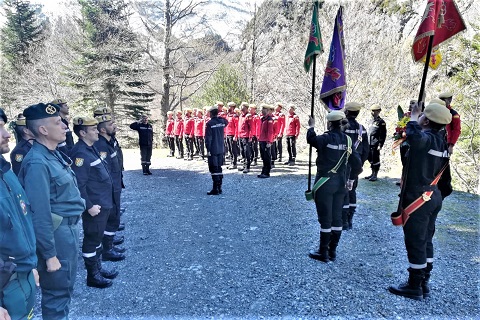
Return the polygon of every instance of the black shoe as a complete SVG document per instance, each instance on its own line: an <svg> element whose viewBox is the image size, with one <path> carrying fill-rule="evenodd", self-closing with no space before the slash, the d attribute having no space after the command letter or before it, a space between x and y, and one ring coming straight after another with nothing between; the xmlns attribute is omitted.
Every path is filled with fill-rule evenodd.
<svg viewBox="0 0 480 320"><path fill-rule="evenodd" d="M315 250L314 252L313 250L309 252L309 257L315 260L316 260L327 263L330 261L328 255L325 253L323 253L323 254L318 251Z"/></svg>
<svg viewBox="0 0 480 320"><path fill-rule="evenodd" d="M126 252L127 249L123 247L121 247L113 246L113 250L119 253L123 253Z"/></svg>
<svg viewBox="0 0 480 320"><path fill-rule="evenodd" d="M125 224L124 223L120 223L119 227L118 227L117 231L121 231L125 230Z"/></svg>
<svg viewBox="0 0 480 320"><path fill-rule="evenodd" d="M389 287L389 291L394 294L397 295L416 300L423 300L423 292L422 287L413 288L408 282L406 283L401 284L398 286L391 286Z"/></svg>
<svg viewBox="0 0 480 320"><path fill-rule="evenodd" d="M113 262L117 261L121 261L125 259L126 257L124 254L116 252L113 248L112 249L108 251L104 251L102 255L104 261L113 261Z"/></svg>
<svg viewBox="0 0 480 320"><path fill-rule="evenodd" d="M113 245L119 245L123 243L124 241L124 236L116 236L116 234L113 238Z"/></svg>
<svg viewBox="0 0 480 320"><path fill-rule="evenodd" d="M118 271L114 269L110 270L107 270L102 268L101 270L100 268L100 275L105 278L108 279L114 279L118 276L119 272Z"/></svg>
<svg viewBox="0 0 480 320"><path fill-rule="evenodd" d="M230 165L232 166L229 166L226 168L230 170L237 169L237 165Z"/></svg>
<svg viewBox="0 0 480 320"><path fill-rule="evenodd" d="M100 288L106 288L112 286L113 282L110 280L106 278L104 278L99 272L94 275L87 275L87 286L91 287Z"/></svg>
<svg viewBox="0 0 480 320"><path fill-rule="evenodd" d="M290 163L290 161L287 161L282 164L286 165L289 165Z"/></svg>
<svg viewBox="0 0 480 320"><path fill-rule="evenodd" d="M214 188L216 189L212 189L211 191L207 192L207 195L218 195L220 194L218 189Z"/></svg>
<svg viewBox="0 0 480 320"><path fill-rule="evenodd" d="M261 174L256 176L259 178L263 178L262 179L271 177L269 175Z"/></svg>

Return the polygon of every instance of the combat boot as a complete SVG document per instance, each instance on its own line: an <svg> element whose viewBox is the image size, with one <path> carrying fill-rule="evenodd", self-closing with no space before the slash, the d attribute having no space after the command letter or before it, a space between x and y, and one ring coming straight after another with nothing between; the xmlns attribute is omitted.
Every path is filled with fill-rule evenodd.
<svg viewBox="0 0 480 320"><path fill-rule="evenodd" d="M104 269L102 266L102 246L101 246L96 250L97 262L97 266L101 276L107 279L113 279L117 277L119 273L115 268L114 268L110 270Z"/></svg>
<svg viewBox="0 0 480 320"><path fill-rule="evenodd" d="M114 235L113 238L113 245L119 245L123 243L124 241L124 236L120 236Z"/></svg>
<svg viewBox="0 0 480 320"><path fill-rule="evenodd" d="M217 183L217 187L219 194L222 194L222 188L223 178L223 174L219 176Z"/></svg>
<svg viewBox="0 0 480 320"><path fill-rule="evenodd" d="M343 225L342 229L346 231L349 230L348 216L349 214L348 209L348 205L345 205L343 209L342 207L342 219Z"/></svg>
<svg viewBox="0 0 480 320"><path fill-rule="evenodd" d="M353 210L349 210L348 215L348 228L349 230L353 229L353 217L355 213L355 209Z"/></svg>
<svg viewBox="0 0 480 320"><path fill-rule="evenodd" d="M97 256L92 256L94 257L84 257L85 266L87 270L87 286L91 287L100 288L105 288L110 287L113 283L112 281L103 277L100 273L97 263Z"/></svg>
<svg viewBox="0 0 480 320"><path fill-rule="evenodd" d="M371 178L374 174L374 169L372 169L372 171L370 175L364 177L364 179L368 179L367 180Z"/></svg>
<svg viewBox="0 0 480 320"><path fill-rule="evenodd" d="M123 247L115 246L114 244L113 249L113 250L119 253L123 253L126 252L127 249Z"/></svg>
<svg viewBox="0 0 480 320"><path fill-rule="evenodd" d="M148 175L147 171L146 166L145 164L142 164L142 169L143 175Z"/></svg>
<svg viewBox="0 0 480 320"><path fill-rule="evenodd" d="M212 190L208 192L207 191L207 195L217 195L221 194L219 192L217 179L215 179L214 181L213 179L213 183Z"/></svg>
<svg viewBox="0 0 480 320"><path fill-rule="evenodd" d="M430 292L429 281L433 267L433 263L427 263L427 267L423 269L424 271L424 278L422 282L423 298L429 298L430 296Z"/></svg>
<svg viewBox="0 0 480 320"><path fill-rule="evenodd" d="M320 238L319 249L314 251L314 250L310 251L309 253L309 257L316 260L327 263L328 262L329 262L328 250L328 246L330 241L331 233L329 232L320 232Z"/></svg>
<svg viewBox="0 0 480 320"><path fill-rule="evenodd" d="M146 168L147 175L152 175L152 173L149 169L150 165L148 164L147 163Z"/></svg>
<svg viewBox="0 0 480 320"><path fill-rule="evenodd" d="M369 181L376 181L378 180L377 176L378 172L378 170L374 170L370 178L369 177Z"/></svg>
<svg viewBox="0 0 480 320"><path fill-rule="evenodd" d="M424 279L424 269L416 269L408 268L409 273L409 277L407 282L398 286L390 286L389 289L390 292L396 295L403 296L411 299L418 300L423 300L423 294L422 283Z"/></svg>
<svg viewBox="0 0 480 320"><path fill-rule="evenodd" d="M331 234L330 241L328 248L328 253L330 261L335 261L336 259L336 251L341 235L341 231L336 230L332 230Z"/></svg>
<svg viewBox="0 0 480 320"><path fill-rule="evenodd" d="M116 252L113 248L113 235L104 235L103 238L102 242L103 246L103 259L106 261L120 261L125 259L125 255L121 253Z"/></svg>

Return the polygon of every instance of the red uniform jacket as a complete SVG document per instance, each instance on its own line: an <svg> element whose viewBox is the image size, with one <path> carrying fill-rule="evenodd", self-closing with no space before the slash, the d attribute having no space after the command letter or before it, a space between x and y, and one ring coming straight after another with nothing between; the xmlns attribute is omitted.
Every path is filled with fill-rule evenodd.
<svg viewBox="0 0 480 320"><path fill-rule="evenodd" d="M197 137L204 137L205 127L205 121L204 117L200 118L198 116L195 120L194 131L194 135Z"/></svg>
<svg viewBox="0 0 480 320"><path fill-rule="evenodd" d="M165 132L166 136L172 136L173 134L175 120L173 118L171 119L167 119L166 126L166 130Z"/></svg>
<svg viewBox="0 0 480 320"><path fill-rule="evenodd" d="M188 136L193 137L194 133L194 119L191 117L186 116L184 120L184 135Z"/></svg>
<svg viewBox="0 0 480 320"><path fill-rule="evenodd" d="M251 114L247 113L246 115L241 114L238 119L238 125L237 136L240 138L249 138L249 139L253 136L252 132L253 130L253 125L252 118Z"/></svg>
<svg viewBox="0 0 480 320"><path fill-rule="evenodd" d="M461 122L459 114L453 109L450 107L448 107L452 115L452 119L451 123L446 125L447 137L447 143L450 145L455 145L461 133Z"/></svg>
<svg viewBox="0 0 480 320"><path fill-rule="evenodd" d="M258 138L260 133L261 121L261 117L257 114L256 114L252 116L253 130L252 128L253 134L253 136Z"/></svg>
<svg viewBox="0 0 480 320"><path fill-rule="evenodd" d="M174 127L174 135L177 136L183 136L184 127L184 123L182 118L181 117L177 117L175 120Z"/></svg>
<svg viewBox="0 0 480 320"><path fill-rule="evenodd" d="M228 119L228 124L225 129L225 135L229 136L228 135L237 137L238 117L239 116L235 113L228 113L226 116L227 121Z"/></svg>
<svg viewBox="0 0 480 320"><path fill-rule="evenodd" d="M277 137L279 134L281 138L282 137L284 133L285 129L285 123L286 121L285 114L281 112L275 112L274 114L277 119L278 123L277 124L278 128L277 133Z"/></svg>
<svg viewBox="0 0 480 320"><path fill-rule="evenodd" d="M274 122L271 116L267 115L268 116L263 116L261 119L261 124L259 136L259 142L264 142L273 143L275 139L274 130Z"/></svg>
<svg viewBox="0 0 480 320"><path fill-rule="evenodd" d="M286 119L286 130L285 135L288 136L294 136L298 138L300 131L300 123L298 115L294 114L295 115L290 115L290 113Z"/></svg>
<svg viewBox="0 0 480 320"><path fill-rule="evenodd" d="M279 131L278 118L276 116L272 115L273 121L273 134L275 139L276 139L279 133Z"/></svg>

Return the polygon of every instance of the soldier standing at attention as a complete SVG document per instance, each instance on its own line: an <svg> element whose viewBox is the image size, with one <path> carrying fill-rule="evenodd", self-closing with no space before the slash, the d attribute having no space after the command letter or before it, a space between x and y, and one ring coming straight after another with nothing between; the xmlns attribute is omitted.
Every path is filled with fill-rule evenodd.
<svg viewBox="0 0 480 320"><path fill-rule="evenodd" d="M369 154L368 135L365 127L357 122L356 119L361 109L365 105L355 102L348 102L345 106L345 114L348 121L348 128L344 131L352 139L352 146L358 153L360 155L362 166L367 159ZM349 190L345 199L343 210L343 216L344 230L348 230L352 228L352 220L356 210L357 204L356 193L356 189L358 185L358 176L353 183L353 187Z"/></svg>
<svg viewBox="0 0 480 320"><path fill-rule="evenodd" d="M370 181L377 181L377 177L380 167L380 152L383 147L386 137L386 123L379 115L381 111L381 107L378 105L372 105L370 109L373 118L371 121L369 129L369 146L370 148L368 156L368 160L371 166L372 172L370 176L367 176L364 178Z"/></svg>
<svg viewBox="0 0 480 320"><path fill-rule="evenodd" d="M410 148L407 156L409 164L405 182L405 189L402 201L403 217L403 228L405 243L409 264L409 277L407 282L398 286L389 286L389 291L394 294L417 300L421 300L430 296L430 289L428 284L433 266L433 258L434 250L432 240L435 230L435 224L437 216L442 207L442 194L436 184L448 162L448 146L440 132L444 126L451 122L452 116L448 109L436 103L431 103L426 106L422 114L421 107L416 102L412 108L409 122L406 127L406 138Z"/></svg>
<svg viewBox="0 0 480 320"><path fill-rule="evenodd" d="M187 158L184 160L191 161L193 160L194 150L194 137L195 121L192 116L192 109L189 108L185 110L184 127L184 135L187 151Z"/></svg>
<svg viewBox="0 0 480 320"><path fill-rule="evenodd" d="M239 139L241 152L243 159L244 163L244 167L240 169L243 173L247 173L250 171L252 147L251 143L253 127L252 118L251 114L248 111L249 104L246 102L242 102L241 107L241 113L239 117L238 126L238 130L237 135Z"/></svg>
<svg viewBox="0 0 480 320"><path fill-rule="evenodd" d="M257 164L259 153L259 144L258 139L260 131L261 122L260 117L257 113L257 106L254 104L250 104L250 113L252 116L252 163L255 167Z"/></svg>
<svg viewBox="0 0 480 320"><path fill-rule="evenodd" d="M26 126L26 121L24 115L20 114L15 122L15 130L17 138L17 143L15 147L11 152L10 155L12 170L17 176L20 170L23 159L31 148L34 140L34 136L28 129Z"/></svg>
<svg viewBox="0 0 480 320"><path fill-rule="evenodd" d="M285 133L287 141L287 148L289 156L289 160L283 164L293 165L295 164L296 156L296 141L299 135L300 131L300 121L298 115L295 114L295 105L291 104L289 106L289 113L286 119L286 133Z"/></svg>
<svg viewBox="0 0 480 320"><path fill-rule="evenodd" d="M270 114L270 106L266 104L261 104L262 110L261 124L259 136L259 147L263 165L261 174L256 177L261 178L270 178L271 163L272 163L271 149L274 138L274 125L273 120Z"/></svg>
<svg viewBox="0 0 480 320"><path fill-rule="evenodd" d="M184 127L184 123L182 117L182 111L177 111L176 114L176 118L174 124L174 132L175 140L177 148L179 155L175 158L179 159L183 159L184 157L183 136Z"/></svg>
<svg viewBox="0 0 480 320"><path fill-rule="evenodd" d="M169 153L166 157L174 157L175 149L175 136L173 132L175 120L173 118L173 112L168 110L167 114L166 127L165 132L165 136L166 136L169 148Z"/></svg>
<svg viewBox="0 0 480 320"><path fill-rule="evenodd" d="M228 169L236 169L237 167L238 148L237 143L238 137L236 136L237 132L238 122L238 116L235 112L236 103L232 102L228 102L228 112L226 115L226 120L228 121L228 125L225 129L226 140L229 157L231 161L230 166L228 166Z"/></svg>
<svg viewBox="0 0 480 320"><path fill-rule="evenodd" d="M84 235L82 249L82 254L87 272L87 286L99 288L105 288L112 285L111 279L115 278L119 273L115 271L108 271L103 269L101 263L102 241L103 236L110 213L114 209L113 188L112 180L106 166L106 162L102 161L98 152L93 145L98 140L97 119L90 117L75 117L73 120L73 130L79 139L71 151L71 155L74 163L71 167L76 174L79 189L83 199L86 201L86 209L82 214L83 227Z"/></svg>
<svg viewBox="0 0 480 320"><path fill-rule="evenodd" d="M283 107L282 103L278 102L275 111L274 115L277 119L277 127L278 125L277 132L276 142L277 146L277 151L278 161L281 162L282 160L283 150L283 134L284 134L286 118L284 113L281 112L281 111Z"/></svg>
<svg viewBox="0 0 480 320"><path fill-rule="evenodd" d="M197 109L197 117L195 118L194 129L194 139L195 139L198 152L200 158L198 159L204 160L205 158L205 145L204 141L205 131L205 118L201 109Z"/></svg>
<svg viewBox="0 0 480 320"><path fill-rule="evenodd" d="M33 214L33 222L37 243L38 269L42 294L42 313L43 319L68 319L69 307L77 273L79 238L78 222L82 213L85 209L85 203L80 194L75 176L71 168L71 160L67 163L62 155L57 150L57 145L65 140L66 126L59 115L57 105L39 103L26 108L23 113L26 118L26 124L36 139L31 149L25 157L19 175L19 179L26 192Z"/></svg>
<svg viewBox="0 0 480 320"><path fill-rule="evenodd" d="M73 135L69 127L68 117L69 113L69 107L66 101L62 99L58 98L51 102L51 104L56 104L59 108L59 113L63 123L67 126L66 133L66 138L64 142L59 143L58 147L61 152L66 155L68 155L70 151L74 144Z"/></svg>
<svg viewBox="0 0 480 320"><path fill-rule="evenodd" d="M277 160L277 139L279 132L278 119L274 114L275 108L273 105L269 105L269 115L273 120L273 139L270 151L271 153L271 168L275 168L275 160Z"/></svg>
<svg viewBox="0 0 480 320"><path fill-rule="evenodd" d="M131 124L130 123L130 128L138 132L139 136L139 142L141 157L141 163L142 167L143 175L151 175L149 168L151 164L151 160L153 144L153 129L152 125L148 123L148 118L146 115L142 115L140 120Z"/></svg>
<svg viewBox="0 0 480 320"><path fill-rule="evenodd" d="M223 178L222 167L223 164L225 151L224 146L224 129L228 124L228 120L217 116L219 111L218 106L213 106L209 111L211 119L206 123L205 134L205 145L207 150L209 173L210 171L213 183L212 191L207 192L207 195L218 195L222 193L222 182Z"/></svg>
<svg viewBox="0 0 480 320"><path fill-rule="evenodd" d="M447 108L450 112L452 116L452 121L445 126L447 134L446 138L448 146L449 155L453 154L453 149L461 133L461 121L460 116L457 111L452 108L451 105L453 94L450 92L446 92L439 95L439 98L445 102Z"/></svg>
<svg viewBox="0 0 480 320"><path fill-rule="evenodd" d="M353 181L361 171L361 165L359 156L352 146L352 142L348 135L344 134L341 129L341 120L345 118L344 112L338 111L332 111L327 114L328 128L329 131L321 135L317 136L314 130L315 122L313 118L310 118L308 123L309 127L307 134L307 143L316 149L318 155L316 160L317 170L313 192L318 218L320 225L320 235L319 250L309 252L310 258L324 262L336 261L336 251L342 232L342 207L346 191L346 185L349 190L353 185ZM350 172L348 173L347 163L350 168Z"/></svg>
<svg viewBox="0 0 480 320"><path fill-rule="evenodd" d="M10 275L3 272L0 278L0 319L29 319L33 317L33 309L35 300L36 286L38 282L38 274L35 268L37 264L35 237L32 221L32 215L25 192L3 155L9 151L8 143L10 135L6 129L7 119L4 111L0 108L0 223L0 261L2 265L13 263L17 265Z"/></svg>
<svg viewBox="0 0 480 320"><path fill-rule="evenodd" d="M114 203L115 205L108 218L102 241L103 250L102 254L105 261L117 261L124 260L126 256L122 253L127 249L115 246L124 242L124 236L116 237L116 232L118 231L120 223L120 206L122 186L121 179L121 169L120 164L114 144L113 136L115 136L116 126L110 115L103 115L95 118L98 122L97 129L99 133L99 140L94 142L94 147L100 153L100 158L106 162L108 170L112 179Z"/></svg>

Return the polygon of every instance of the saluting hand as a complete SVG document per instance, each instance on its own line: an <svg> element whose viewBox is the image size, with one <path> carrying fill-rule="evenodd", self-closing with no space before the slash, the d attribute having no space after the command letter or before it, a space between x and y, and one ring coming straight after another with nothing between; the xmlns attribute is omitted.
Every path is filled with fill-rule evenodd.
<svg viewBox="0 0 480 320"><path fill-rule="evenodd" d="M89 210L88 208L88 213L93 217L97 216L100 212L101 206L97 205L93 205Z"/></svg>
<svg viewBox="0 0 480 320"><path fill-rule="evenodd" d="M54 272L60 269L61 268L61 264L56 256L53 257L46 260L47 272Z"/></svg>

